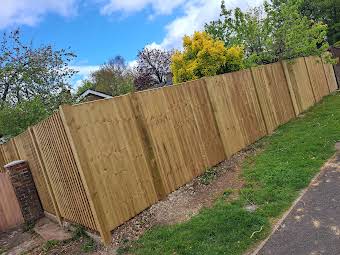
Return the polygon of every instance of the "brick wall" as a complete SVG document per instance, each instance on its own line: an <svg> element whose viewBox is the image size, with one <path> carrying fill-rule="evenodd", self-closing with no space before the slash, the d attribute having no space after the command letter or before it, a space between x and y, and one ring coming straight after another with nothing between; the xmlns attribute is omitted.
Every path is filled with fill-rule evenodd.
<svg viewBox="0 0 340 255"><path fill-rule="evenodd" d="M40 201L33 179L30 171L28 163L25 161L19 160L21 161L14 161L6 165L5 168L10 178L15 192L23 215L23 217L26 223L31 223L44 216L43 210Z"/></svg>

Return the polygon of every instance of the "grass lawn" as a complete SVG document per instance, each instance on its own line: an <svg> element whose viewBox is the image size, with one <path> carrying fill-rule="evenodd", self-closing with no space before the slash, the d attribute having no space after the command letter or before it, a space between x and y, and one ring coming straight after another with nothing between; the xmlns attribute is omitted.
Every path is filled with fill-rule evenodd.
<svg viewBox="0 0 340 255"><path fill-rule="evenodd" d="M121 249L120 253L147 254L183 254L187 255L208 254L230 254L234 255L243 253L258 241L265 238L271 232L271 222L289 208L301 189L305 188L327 159L331 157L334 152L334 143L340 139L340 93L327 97L303 116L296 119L280 127L272 136L263 138L254 145L262 148L261 152L247 159L243 166L243 176L247 185L242 189L238 200L231 202L225 202L221 197L212 208L205 209L185 223L169 226L155 228L147 232L130 247ZM244 206L252 203L257 205L257 210L252 213L244 210Z"/></svg>

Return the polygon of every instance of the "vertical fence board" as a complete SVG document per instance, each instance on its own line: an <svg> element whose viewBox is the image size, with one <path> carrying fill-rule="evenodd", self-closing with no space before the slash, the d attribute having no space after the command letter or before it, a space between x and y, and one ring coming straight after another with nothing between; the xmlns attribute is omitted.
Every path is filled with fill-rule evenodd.
<svg viewBox="0 0 340 255"><path fill-rule="evenodd" d="M4 158L5 164L7 164L11 162L19 159L19 155L18 155L16 147L14 142L12 138L11 140L10 140L6 143L2 145L2 149Z"/></svg>
<svg viewBox="0 0 340 255"><path fill-rule="evenodd" d="M232 107L233 107L240 124L242 134L247 146L267 134L267 131L255 89L255 87L250 69L242 71L231 73L223 75L224 80L228 90L230 91L230 97L229 99L232 103Z"/></svg>
<svg viewBox="0 0 340 255"><path fill-rule="evenodd" d="M82 104L71 107L66 107L62 108L63 114L73 140L76 151L77 150L84 177L93 198L93 202L99 215L111 230L157 201L157 195L153 185L150 169L145 156L142 142L139 133L135 117L131 105L129 96L123 96L108 100L103 100L91 103Z"/></svg>
<svg viewBox="0 0 340 255"><path fill-rule="evenodd" d="M328 64L323 61L323 66L326 77L329 90L331 93L337 90L338 88L338 87L334 70L333 66L330 64Z"/></svg>
<svg viewBox="0 0 340 255"><path fill-rule="evenodd" d="M32 128L37 141L46 170L48 177L51 182L51 186L60 211L61 216L69 221L81 224L91 229L96 230L96 227L90 207L79 174L63 125L59 113L55 113L55 114Z"/></svg>
<svg viewBox="0 0 340 255"><path fill-rule="evenodd" d="M286 77L288 81L291 85L291 95L296 102L298 109L298 114L306 110L313 105L314 105L315 101L313 92L306 65L304 58L300 58L289 61L283 61L282 63L286 71Z"/></svg>
<svg viewBox="0 0 340 255"><path fill-rule="evenodd" d="M259 96L260 103L263 113L267 128L270 133L274 130L280 125L285 123L291 119L295 117L294 107L293 106L285 76L281 63L276 63L274 64L266 65L257 67L252 69L253 79L254 77L255 86Z"/></svg>
<svg viewBox="0 0 340 255"><path fill-rule="evenodd" d="M212 106L216 119L217 124L221 137L226 155L228 158L238 151L245 147L246 143L241 131L240 132L241 127L230 98L230 94L225 83L222 75L205 78L207 89Z"/></svg>
<svg viewBox="0 0 340 255"><path fill-rule="evenodd" d="M156 159L160 170L160 174L163 181L165 191L168 193L176 189L180 183L184 182L190 178L190 170L188 170L182 153L181 152L181 145L177 139L174 124L169 113L166 95L163 89L157 89L153 90L145 91L135 94L144 117L144 121L146 126L149 131Z"/></svg>
<svg viewBox="0 0 340 255"><path fill-rule="evenodd" d="M0 173L0 197L1 195L0 204L0 232L21 224L25 222L22 215L20 206L17 199L10 179L7 173Z"/></svg>
<svg viewBox="0 0 340 255"><path fill-rule="evenodd" d="M195 123L199 133L198 137L200 141L202 156L205 160L205 168L211 167L224 160L225 156L223 145L219 132L215 118L214 114L206 87L206 83L204 79L201 79L196 81L186 83L184 86L187 99L191 106L194 118Z"/></svg>
<svg viewBox="0 0 340 255"><path fill-rule="evenodd" d="M320 101L323 97L329 94L329 90L321 58L317 57L306 57L305 59L312 87L312 88L316 102Z"/></svg>
<svg viewBox="0 0 340 255"><path fill-rule="evenodd" d="M44 210L52 214L56 214L54 208L50 194L46 184L45 179L43 175L43 171L39 161L38 156L35 150L33 142L30 135L30 130L28 129L23 133L14 138L14 141L17 147L18 152L20 160L25 160L29 162L29 165L35 185L38 193Z"/></svg>

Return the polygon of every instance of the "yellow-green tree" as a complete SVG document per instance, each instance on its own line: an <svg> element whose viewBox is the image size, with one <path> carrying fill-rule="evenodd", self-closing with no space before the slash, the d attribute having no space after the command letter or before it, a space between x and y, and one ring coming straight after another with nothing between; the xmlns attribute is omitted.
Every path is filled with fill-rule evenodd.
<svg viewBox="0 0 340 255"><path fill-rule="evenodd" d="M176 83L197 79L206 76L211 76L219 74L242 69L243 65L244 53L242 47L236 46L227 49L222 41L213 39L212 37L205 32L195 32L192 37L186 36L183 39L183 52L178 51L173 55L172 60L171 68L173 75L173 81Z"/></svg>

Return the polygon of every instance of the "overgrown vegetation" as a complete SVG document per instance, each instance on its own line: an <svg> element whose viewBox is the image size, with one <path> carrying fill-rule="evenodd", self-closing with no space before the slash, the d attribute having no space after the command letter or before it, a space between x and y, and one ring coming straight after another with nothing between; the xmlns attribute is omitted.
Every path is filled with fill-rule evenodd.
<svg viewBox="0 0 340 255"><path fill-rule="evenodd" d="M147 232L137 241L130 246L122 247L118 252L123 253L146 254L184 254L188 255L207 254L241 254L257 242L267 236L270 230L271 222L289 208L301 189L305 188L323 164L334 152L334 145L340 136L340 93L327 97L319 104L302 116L280 127L274 134L259 141L255 146L261 146L261 152L248 158L243 165L243 176L246 183L245 187L240 190L238 199L230 202L220 198L212 208L202 210L199 214L187 222L170 226L158 227ZM256 205L256 210L252 212L246 211L245 206ZM227 191L227 197L231 191Z"/></svg>

